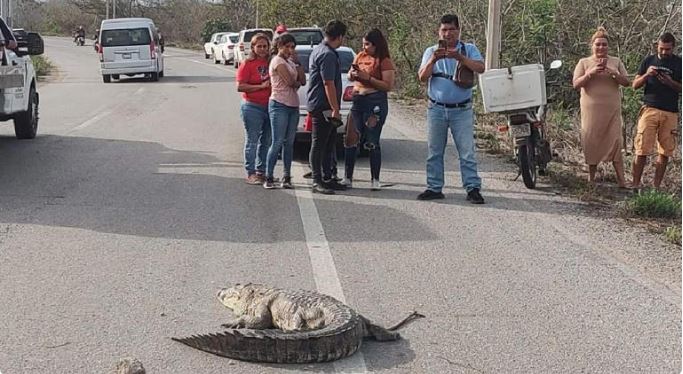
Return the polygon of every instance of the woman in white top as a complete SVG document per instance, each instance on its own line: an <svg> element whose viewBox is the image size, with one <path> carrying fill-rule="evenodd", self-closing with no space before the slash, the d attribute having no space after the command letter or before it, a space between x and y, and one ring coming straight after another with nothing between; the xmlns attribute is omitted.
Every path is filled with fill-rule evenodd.
<svg viewBox="0 0 683 374"><path fill-rule="evenodd" d="M299 117L299 99L297 90L306 83L304 71L299 62L295 49L295 38L291 35L286 33L281 35L274 41L273 46L276 53L272 58L269 67L269 71L272 89L268 109L271 122L272 142L268 151L266 167L266 179L264 183L264 188L269 189L275 188L273 174L279 153L284 145L283 157L284 169L281 188L292 188L291 179L291 167L293 155L293 148Z"/></svg>

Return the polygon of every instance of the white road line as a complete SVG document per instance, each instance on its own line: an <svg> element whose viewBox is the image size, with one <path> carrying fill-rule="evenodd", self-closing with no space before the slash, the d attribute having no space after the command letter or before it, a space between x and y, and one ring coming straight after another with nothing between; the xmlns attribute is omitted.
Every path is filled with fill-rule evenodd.
<svg viewBox="0 0 683 374"><path fill-rule="evenodd" d="M228 67L230 66L225 66L213 64L209 64L201 61L192 59L180 58L181 59L190 62L196 63L202 65L206 67L211 67L219 70L223 72L225 72L236 73L235 69Z"/></svg>
<svg viewBox="0 0 683 374"><path fill-rule="evenodd" d="M311 190L305 187L299 187L294 190L298 203L308 250L311 262L314 279L318 291L331 296L346 304L344 295L327 239L316 208ZM349 358L334 362L335 371L339 373L366 373L367 370L363 354L359 351Z"/></svg>
<svg viewBox="0 0 683 374"><path fill-rule="evenodd" d="M102 112L87 120L66 132L65 135L68 135L85 128L89 126L98 122L98 121L112 113L111 109L106 111Z"/></svg>
<svg viewBox="0 0 683 374"><path fill-rule="evenodd" d="M111 114L114 109L108 109L110 110L105 110L89 119L65 132L64 135L68 135L85 128L100 121L103 118ZM137 96L145 91L145 87L141 87L133 93L133 96Z"/></svg>

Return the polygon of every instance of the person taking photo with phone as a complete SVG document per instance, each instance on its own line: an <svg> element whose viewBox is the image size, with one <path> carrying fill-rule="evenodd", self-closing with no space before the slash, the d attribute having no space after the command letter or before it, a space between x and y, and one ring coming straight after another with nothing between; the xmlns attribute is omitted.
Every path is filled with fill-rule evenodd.
<svg viewBox="0 0 683 374"><path fill-rule="evenodd" d="M351 68L348 73L349 80L354 82L353 102L350 113L350 120L347 124L347 140L352 139L354 134L358 140L362 140L362 144L345 144L345 177L342 182L348 188L352 187L353 174L359 145L369 152L371 175L371 190L380 190L381 186L379 181L381 162L380 135L388 113L388 99L387 92L393 88L395 75L395 68L389 53L388 43L380 30L375 28L365 34L362 41L363 49L355 58Z"/></svg>
<svg viewBox="0 0 683 374"><path fill-rule="evenodd" d="M444 175L444 154L449 130L453 138L459 155L462 184L467 193L467 200L474 204L484 204L484 199L481 194L481 180L478 175L474 135L474 119L472 105L472 86L458 82L458 67L464 67L475 73L484 73L485 67L481 54L474 44L461 42L460 37L461 31L458 16L450 14L441 17L438 35L441 40L438 45L427 48L424 53L418 75L420 82L428 82L428 95L429 99L427 116L428 124L428 155L426 165L427 189L416 197L420 200L443 199Z"/></svg>
<svg viewBox="0 0 683 374"><path fill-rule="evenodd" d="M659 37L657 45L657 53L646 57L642 62L632 85L635 90L645 87L642 99L643 105L640 111L637 127L637 133L634 140L635 156L633 163L633 188L640 188L642 174L647 160L647 156L653 153L656 141L658 155L655 165L654 188L660 188L666 169L669 158L673 156L676 146L679 107L678 102L681 91L681 57L673 53L676 41L673 34L666 32Z"/></svg>
<svg viewBox="0 0 683 374"><path fill-rule="evenodd" d="M618 186L624 188L625 184L622 147L622 129L623 125L621 109L621 95L620 86L630 86L627 71L619 58L608 55L609 45L609 37L607 32L603 27L599 27L592 37L591 42L592 55L579 60L574 70L573 87L580 91L581 125L581 140L585 161L589 167L589 182L594 183L598 162L612 162L615 169Z"/></svg>

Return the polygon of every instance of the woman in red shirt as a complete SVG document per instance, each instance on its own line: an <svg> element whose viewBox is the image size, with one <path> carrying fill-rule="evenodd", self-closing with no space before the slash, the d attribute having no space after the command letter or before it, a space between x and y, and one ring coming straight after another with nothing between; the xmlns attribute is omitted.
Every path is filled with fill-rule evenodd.
<svg viewBox="0 0 683 374"><path fill-rule="evenodd" d="M241 117L245 127L244 161L247 174L247 183L256 185L264 183L267 153L271 142L270 120L268 110L268 103L271 92L271 86L269 74L270 40L267 35L260 33L251 38L251 51L248 57L239 67L236 76L238 92L242 92Z"/></svg>
<svg viewBox="0 0 683 374"><path fill-rule="evenodd" d="M363 38L363 50L356 57L348 74L349 80L355 82L352 108L350 113L351 121L357 131L362 142L361 146L370 152L371 190L380 190L379 174L381 166L380 135L388 113L388 100L387 93L394 87L395 67L390 57L387 42L380 29L371 29ZM353 173L359 145L346 144L345 165L345 179L341 182L350 188L352 183Z"/></svg>

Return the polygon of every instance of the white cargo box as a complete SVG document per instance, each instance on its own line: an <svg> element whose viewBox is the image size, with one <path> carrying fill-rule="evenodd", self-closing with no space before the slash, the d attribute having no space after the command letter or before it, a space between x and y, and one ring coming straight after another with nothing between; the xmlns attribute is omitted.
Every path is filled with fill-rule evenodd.
<svg viewBox="0 0 683 374"><path fill-rule="evenodd" d="M501 69L491 69L479 75L479 85L481 90L485 112L508 112L521 109L537 107L546 104L546 95L545 74L543 66L539 64L530 64Z"/></svg>

